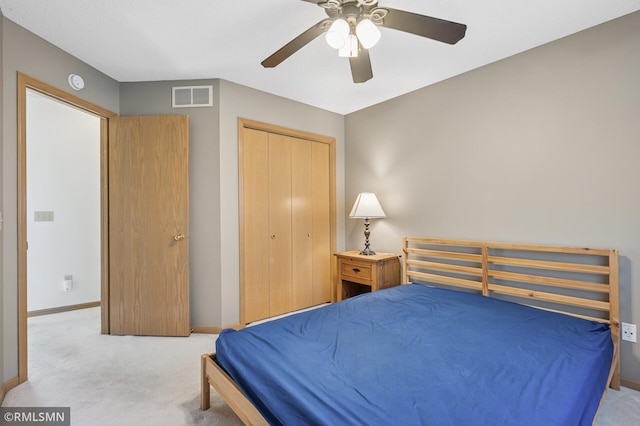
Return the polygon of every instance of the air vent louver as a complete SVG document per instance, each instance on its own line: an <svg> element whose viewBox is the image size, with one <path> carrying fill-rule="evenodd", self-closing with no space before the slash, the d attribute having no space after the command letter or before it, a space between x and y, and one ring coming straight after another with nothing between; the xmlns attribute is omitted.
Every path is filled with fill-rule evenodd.
<svg viewBox="0 0 640 426"><path fill-rule="evenodd" d="M172 108L198 107L207 107L213 105L213 86L185 86L181 87L172 87Z"/></svg>

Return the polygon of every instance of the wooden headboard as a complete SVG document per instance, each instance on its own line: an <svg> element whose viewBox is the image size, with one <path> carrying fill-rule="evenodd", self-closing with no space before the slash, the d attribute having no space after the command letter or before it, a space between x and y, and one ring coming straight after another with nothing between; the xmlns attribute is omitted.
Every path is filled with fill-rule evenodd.
<svg viewBox="0 0 640 426"><path fill-rule="evenodd" d="M403 242L403 283L413 282L477 292L483 295L512 301L543 309L610 324L614 349L614 361L610 377L610 386L619 390L619 338L618 250L518 244L411 237L404 237Z"/></svg>

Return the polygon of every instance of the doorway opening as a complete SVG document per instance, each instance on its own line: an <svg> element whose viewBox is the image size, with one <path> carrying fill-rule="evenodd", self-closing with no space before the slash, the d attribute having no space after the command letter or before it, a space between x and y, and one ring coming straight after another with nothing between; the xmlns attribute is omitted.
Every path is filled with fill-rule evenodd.
<svg viewBox="0 0 640 426"><path fill-rule="evenodd" d="M27 89L27 237L28 241L27 264L27 306L28 316L43 315L99 305L100 297L100 118L37 92Z"/></svg>
<svg viewBox="0 0 640 426"><path fill-rule="evenodd" d="M56 218L55 210L48 208L38 210L28 209L29 189L27 185L27 159L28 155L27 136L27 98L42 100L43 95L48 101L58 102L65 108L71 108L77 112L87 113L99 121L99 152L97 163L99 174L98 206L99 222L98 238L99 254L99 296L101 311L101 333L109 333L108 308L108 190L108 159L106 154L108 146L108 119L117 114L18 72L18 280L18 343L19 377L20 384L28 379L27 334L28 291L27 282L27 257L28 241L27 230L29 221L48 222L55 222ZM73 272L63 273L58 286L62 293L69 285L73 290ZM65 189L56 187L48 190L55 192ZM67 206L56 207L61 213ZM37 310L37 299L31 310ZM64 198L59 192L55 197ZM82 305L73 301L70 305Z"/></svg>

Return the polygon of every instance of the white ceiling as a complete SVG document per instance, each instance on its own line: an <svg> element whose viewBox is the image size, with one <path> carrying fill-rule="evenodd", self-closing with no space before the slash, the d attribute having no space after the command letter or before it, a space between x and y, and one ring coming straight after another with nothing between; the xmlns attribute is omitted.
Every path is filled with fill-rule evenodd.
<svg viewBox="0 0 640 426"><path fill-rule="evenodd" d="M274 69L264 69L259 63L299 34L326 17L324 10L310 2L294 0L0 0L0 8L6 17L120 82L220 78L342 114L346 114L420 88L624 15L640 9L640 0L533 0L523 1L501 0L379 0L380 5L467 24L466 37L454 46L382 27L382 39L370 52L374 78L365 83L353 84L347 58L339 58L320 36Z"/></svg>

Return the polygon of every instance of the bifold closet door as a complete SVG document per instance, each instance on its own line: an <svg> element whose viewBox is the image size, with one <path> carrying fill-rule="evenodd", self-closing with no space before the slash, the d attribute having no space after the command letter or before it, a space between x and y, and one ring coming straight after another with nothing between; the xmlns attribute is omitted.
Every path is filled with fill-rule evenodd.
<svg viewBox="0 0 640 426"><path fill-rule="evenodd" d="M294 285L292 289L292 309L297 310L313 305L312 283L313 277L313 204L312 196L313 192L312 147L312 141L296 140L292 147L292 179L291 183L292 193L292 201L291 220L293 232L292 237L292 273Z"/></svg>
<svg viewBox="0 0 640 426"><path fill-rule="evenodd" d="M331 170L330 145L302 138L248 128L242 128L240 141L241 181L240 187L241 215L240 219L241 237L241 315L243 323L247 323L331 301L331 261L332 257L331 238Z"/></svg>
<svg viewBox="0 0 640 426"><path fill-rule="evenodd" d="M242 195L240 200L242 214L240 218L241 238L240 270L242 283L241 306L246 323L269 317L270 313L270 265L269 194L269 133L262 131L244 128L239 151L242 159L240 189Z"/></svg>
<svg viewBox="0 0 640 426"><path fill-rule="evenodd" d="M329 145L296 138L292 148L292 207L291 216L293 233L292 237L292 258L293 292L292 309L296 310L331 301L330 282L331 265L330 188Z"/></svg>
<svg viewBox="0 0 640 426"><path fill-rule="evenodd" d="M270 291L269 295L270 317L292 311L293 285L292 269L293 265L292 254L293 239L292 230L292 167L292 154L294 145L298 142L290 137L274 134L269 134L269 171L268 175L269 187L269 219L268 224L270 232L269 243L269 273Z"/></svg>
<svg viewBox="0 0 640 426"><path fill-rule="evenodd" d="M331 201L330 197L331 191L330 184L331 180L330 153L330 145L323 143L313 142L311 148L312 155L311 160L312 179L311 194L311 207L313 220L311 227L312 247L311 251L312 265L311 292L311 306L331 301L331 261L332 257L331 236Z"/></svg>

